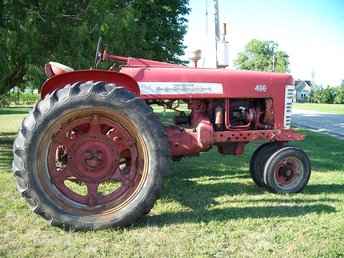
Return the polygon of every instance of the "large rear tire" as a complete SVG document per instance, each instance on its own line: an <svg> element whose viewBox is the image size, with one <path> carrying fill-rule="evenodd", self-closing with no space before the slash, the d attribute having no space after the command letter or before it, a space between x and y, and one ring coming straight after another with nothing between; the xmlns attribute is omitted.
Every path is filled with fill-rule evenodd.
<svg viewBox="0 0 344 258"><path fill-rule="evenodd" d="M51 224L66 228L83 229L95 229L113 226L128 226L150 211L161 190L163 176L168 168L169 156L168 141L161 123L146 103L123 88L101 82L85 82L69 85L48 95L35 106L33 110L24 121L14 144L14 153L13 170L16 178L17 188L35 212L48 220Z"/></svg>

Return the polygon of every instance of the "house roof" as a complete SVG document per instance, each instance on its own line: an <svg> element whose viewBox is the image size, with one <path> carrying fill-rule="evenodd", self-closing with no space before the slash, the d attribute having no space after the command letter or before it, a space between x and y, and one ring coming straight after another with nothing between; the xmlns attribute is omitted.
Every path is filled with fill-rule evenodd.
<svg viewBox="0 0 344 258"><path fill-rule="evenodd" d="M304 90L305 87L309 87L312 88L312 82L308 80L296 80L295 83L295 87L297 91L301 91Z"/></svg>

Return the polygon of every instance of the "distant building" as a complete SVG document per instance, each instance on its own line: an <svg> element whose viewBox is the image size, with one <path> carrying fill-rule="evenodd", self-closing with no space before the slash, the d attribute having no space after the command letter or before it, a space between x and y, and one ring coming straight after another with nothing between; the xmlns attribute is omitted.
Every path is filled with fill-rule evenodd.
<svg viewBox="0 0 344 258"><path fill-rule="evenodd" d="M309 99L312 88L312 82L308 80L296 80L295 83L296 94L295 99L296 97L296 102L307 102Z"/></svg>

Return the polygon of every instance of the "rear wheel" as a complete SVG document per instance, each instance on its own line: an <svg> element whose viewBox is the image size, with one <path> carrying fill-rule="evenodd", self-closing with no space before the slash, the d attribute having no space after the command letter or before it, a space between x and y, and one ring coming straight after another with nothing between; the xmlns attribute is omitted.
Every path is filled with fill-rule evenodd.
<svg viewBox="0 0 344 258"><path fill-rule="evenodd" d="M37 104L33 111L24 121L14 146L14 156L13 169L16 176L18 189L37 213L50 221L54 225L79 229L92 229L112 226L125 226L134 222L139 218L150 211L161 189L162 175L167 170L168 150L167 140L162 125L146 104L125 89L100 82L88 82L70 85L49 95Z"/></svg>
<svg viewBox="0 0 344 258"><path fill-rule="evenodd" d="M309 159L305 153L301 149L294 147L284 147L274 153L266 162L264 170L264 181L268 189L273 192L280 193L294 193L301 192L307 184L309 180L311 173L311 167Z"/></svg>
<svg viewBox="0 0 344 258"><path fill-rule="evenodd" d="M280 148L280 145L276 143L269 143L271 142L260 145L260 146L255 150L251 158L250 163L250 171L251 177L257 186L262 187L266 186L265 185L263 178L264 166L267 160L272 154L273 153Z"/></svg>

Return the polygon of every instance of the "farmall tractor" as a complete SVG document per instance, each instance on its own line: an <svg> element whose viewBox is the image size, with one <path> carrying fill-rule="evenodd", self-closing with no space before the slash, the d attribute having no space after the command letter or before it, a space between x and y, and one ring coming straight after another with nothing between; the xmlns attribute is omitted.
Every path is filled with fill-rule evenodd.
<svg viewBox="0 0 344 258"><path fill-rule="evenodd" d="M246 144L255 141L266 142L256 149L250 161L250 173L255 184L275 193L294 193L302 191L308 182L311 172L309 159L301 149L288 146L288 142L304 140L303 136L291 129L291 107L294 93L293 78L288 74L239 71L224 69L201 69L144 59L116 56L101 50L99 42L96 54L96 65L101 61L113 62L108 70L93 69L76 71L58 63L50 62L44 67L48 78L41 88L41 99L24 120L14 144L14 155L13 168L18 190L34 211L54 225L65 228L84 229L94 229L132 224L151 210L161 191L163 176L167 175L169 161L197 155L214 147L222 154L239 155L243 153ZM176 110L173 125L164 126L152 109L153 104ZM188 106L188 113L178 109L178 102Z"/></svg>

